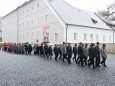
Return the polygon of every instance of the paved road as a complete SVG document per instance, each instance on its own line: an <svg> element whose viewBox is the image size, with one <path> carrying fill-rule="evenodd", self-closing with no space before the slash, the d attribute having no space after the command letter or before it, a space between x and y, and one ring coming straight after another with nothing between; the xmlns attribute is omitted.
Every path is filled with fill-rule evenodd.
<svg viewBox="0 0 115 86"><path fill-rule="evenodd" d="M53 58L52 60L46 59L42 57L34 56L21 55L11 54L6 52L0 51L0 86L115 86L115 55L109 55L107 61L107 66L109 67L101 67L97 69L92 69L87 67L83 67L79 66L74 62L70 65L68 63L64 63L61 61L55 62L55 61Z"/></svg>

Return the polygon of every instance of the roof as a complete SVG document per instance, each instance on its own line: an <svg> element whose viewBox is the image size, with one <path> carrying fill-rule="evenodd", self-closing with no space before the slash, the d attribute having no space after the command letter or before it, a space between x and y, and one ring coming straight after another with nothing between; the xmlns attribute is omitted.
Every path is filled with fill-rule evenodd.
<svg viewBox="0 0 115 86"><path fill-rule="evenodd" d="M12 13L16 11L20 8L24 6L32 1L35 1L33 0L28 0L30 1L26 1L20 6L19 6L15 9L9 13L2 17L4 18Z"/></svg>
<svg viewBox="0 0 115 86"><path fill-rule="evenodd" d="M73 7L67 3L63 0L49 0L49 3L56 12L65 23L68 24L76 25L85 26L98 28L107 29L111 30L111 28L110 28L96 15L94 14L96 13L91 12L81 9Z"/></svg>

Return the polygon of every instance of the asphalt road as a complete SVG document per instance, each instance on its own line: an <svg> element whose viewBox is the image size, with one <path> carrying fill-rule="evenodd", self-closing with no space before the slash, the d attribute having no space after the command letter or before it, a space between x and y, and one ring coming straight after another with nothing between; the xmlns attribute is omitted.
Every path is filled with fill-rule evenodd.
<svg viewBox="0 0 115 86"><path fill-rule="evenodd" d="M73 64L63 63L62 61L58 61L56 62L53 57L53 59L48 59L38 56L30 55L32 56L27 55L23 55L7 53L7 52L0 51L0 86L115 86L115 55L108 55L107 62L107 67L100 66L102 67L95 69L94 69L87 67L88 66L84 67L79 66L74 62L71 63Z"/></svg>

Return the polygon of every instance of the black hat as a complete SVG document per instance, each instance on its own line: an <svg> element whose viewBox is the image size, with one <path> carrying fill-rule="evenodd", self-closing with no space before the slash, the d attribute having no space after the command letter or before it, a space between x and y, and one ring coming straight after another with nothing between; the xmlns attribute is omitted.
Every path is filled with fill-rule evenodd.
<svg viewBox="0 0 115 86"><path fill-rule="evenodd" d="M76 42L75 45L76 46L77 46Z"/></svg>
<svg viewBox="0 0 115 86"><path fill-rule="evenodd" d="M82 44L82 42L78 43L81 44Z"/></svg>
<svg viewBox="0 0 115 86"><path fill-rule="evenodd" d="M95 46L94 42L93 44L92 42L92 46Z"/></svg>
<svg viewBox="0 0 115 86"><path fill-rule="evenodd" d="M103 46L106 46L104 43Z"/></svg>
<svg viewBox="0 0 115 86"><path fill-rule="evenodd" d="M100 44L98 41L97 44Z"/></svg>

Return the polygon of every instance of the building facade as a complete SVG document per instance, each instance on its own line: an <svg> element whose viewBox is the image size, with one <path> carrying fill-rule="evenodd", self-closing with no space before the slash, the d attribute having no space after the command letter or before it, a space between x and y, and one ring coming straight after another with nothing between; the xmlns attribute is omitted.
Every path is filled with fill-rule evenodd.
<svg viewBox="0 0 115 86"><path fill-rule="evenodd" d="M0 42L2 42L2 18L0 16Z"/></svg>
<svg viewBox="0 0 115 86"><path fill-rule="evenodd" d="M94 43L98 41L102 43L114 43L115 35L114 36L114 31L105 24L99 17L95 15L95 13L90 12L76 8L73 7L68 4L62 0L31 0L27 2L26 2L22 5L3 17L2 25L3 35L3 42L15 42L19 43L32 42L36 42L36 40L39 40L39 42L44 42L44 41L48 42L55 44L59 44L65 41L65 42L76 43L82 42L85 43L89 43L94 42Z"/></svg>

